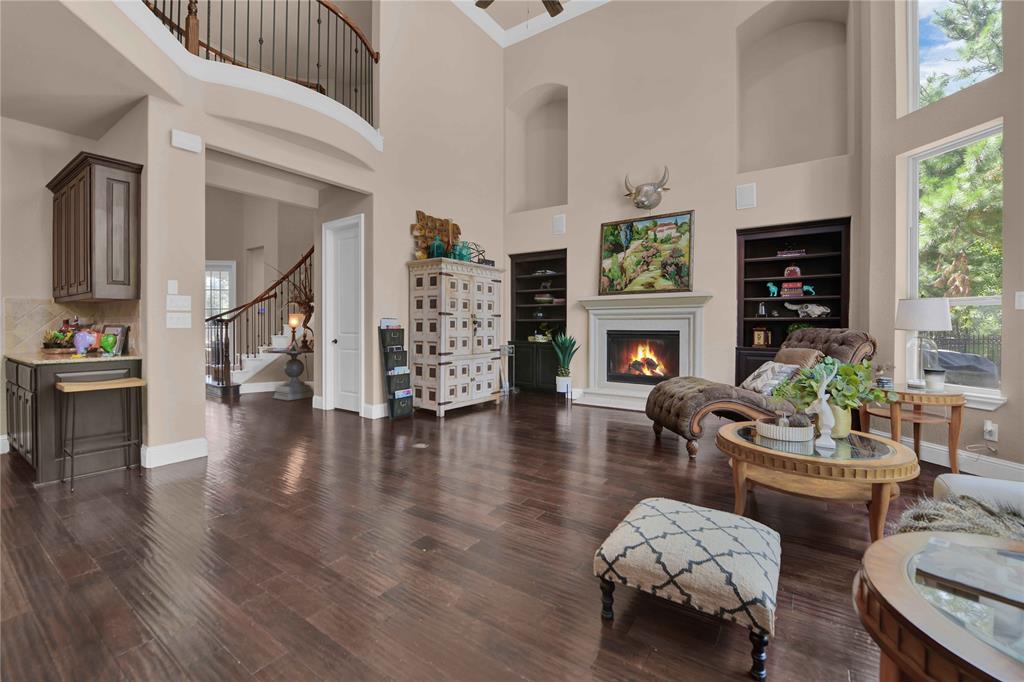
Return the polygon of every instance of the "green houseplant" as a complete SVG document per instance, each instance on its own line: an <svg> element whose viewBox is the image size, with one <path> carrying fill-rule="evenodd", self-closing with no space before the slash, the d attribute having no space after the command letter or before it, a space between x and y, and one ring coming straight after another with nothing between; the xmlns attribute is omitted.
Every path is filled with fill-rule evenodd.
<svg viewBox="0 0 1024 682"><path fill-rule="evenodd" d="M559 393L571 393L571 376L570 365L572 359L580 348L575 338L562 332L558 334L552 339L551 343L558 362L558 368L556 374L556 388Z"/></svg>
<svg viewBox="0 0 1024 682"><path fill-rule="evenodd" d="M897 397L873 385L870 361L865 360L860 363L841 363L833 358L826 358L812 368L803 369L775 389L773 396L789 400L799 412L807 412L813 405L824 381L834 373L826 388L829 406L836 422L831 432L832 438L843 438L849 435L852 423L851 409L870 402L889 402Z"/></svg>

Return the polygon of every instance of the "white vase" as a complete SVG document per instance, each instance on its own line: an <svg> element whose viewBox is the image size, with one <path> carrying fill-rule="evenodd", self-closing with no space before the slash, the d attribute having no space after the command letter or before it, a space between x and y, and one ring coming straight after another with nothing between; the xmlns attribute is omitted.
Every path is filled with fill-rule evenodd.
<svg viewBox="0 0 1024 682"><path fill-rule="evenodd" d="M820 434L815 443L816 447L825 450L835 450L836 444L831 435L832 429L835 424L835 419L827 399L827 387L838 371L836 367L823 381L818 392L818 398L813 408L818 416L818 427Z"/></svg>
<svg viewBox="0 0 1024 682"><path fill-rule="evenodd" d="M556 376L556 389L558 393L567 394L571 394L572 387L571 376Z"/></svg>

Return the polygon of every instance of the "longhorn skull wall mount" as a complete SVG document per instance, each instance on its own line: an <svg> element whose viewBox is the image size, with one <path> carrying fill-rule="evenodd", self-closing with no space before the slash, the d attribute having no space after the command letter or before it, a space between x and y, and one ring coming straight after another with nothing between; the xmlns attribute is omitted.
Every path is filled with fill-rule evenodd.
<svg viewBox="0 0 1024 682"><path fill-rule="evenodd" d="M669 177L669 171L667 166L665 166L662 178L656 182L645 183L635 186L631 184L628 173L625 178L625 187L628 193L623 196L630 197L635 207L639 209L651 210L658 206L662 200L662 196L663 191L667 191L671 188L666 187Z"/></svg>

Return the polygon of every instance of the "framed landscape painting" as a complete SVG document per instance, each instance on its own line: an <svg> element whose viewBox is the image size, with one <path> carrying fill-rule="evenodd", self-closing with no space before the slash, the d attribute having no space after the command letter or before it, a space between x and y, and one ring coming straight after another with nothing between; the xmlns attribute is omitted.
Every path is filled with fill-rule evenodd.
<svg viewBox="0 0 1024 682"><path fill-rule="evenodd" d="M691 271L694 211L681 212L605 223L601 225L601 256L599 294L654 293L692 291Z"/></svg>

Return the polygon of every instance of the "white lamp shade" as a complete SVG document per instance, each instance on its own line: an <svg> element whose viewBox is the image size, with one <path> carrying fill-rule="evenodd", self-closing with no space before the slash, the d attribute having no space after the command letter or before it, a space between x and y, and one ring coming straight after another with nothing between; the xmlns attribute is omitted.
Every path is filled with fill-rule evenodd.
<svg viewBox="0 0 1024 682"><path fill-rule="evenodd" d="M952 325L948 298L918 298L916 299L900 299L898 303L895 326L896 329L912 331L952 331Z"/></svg>

